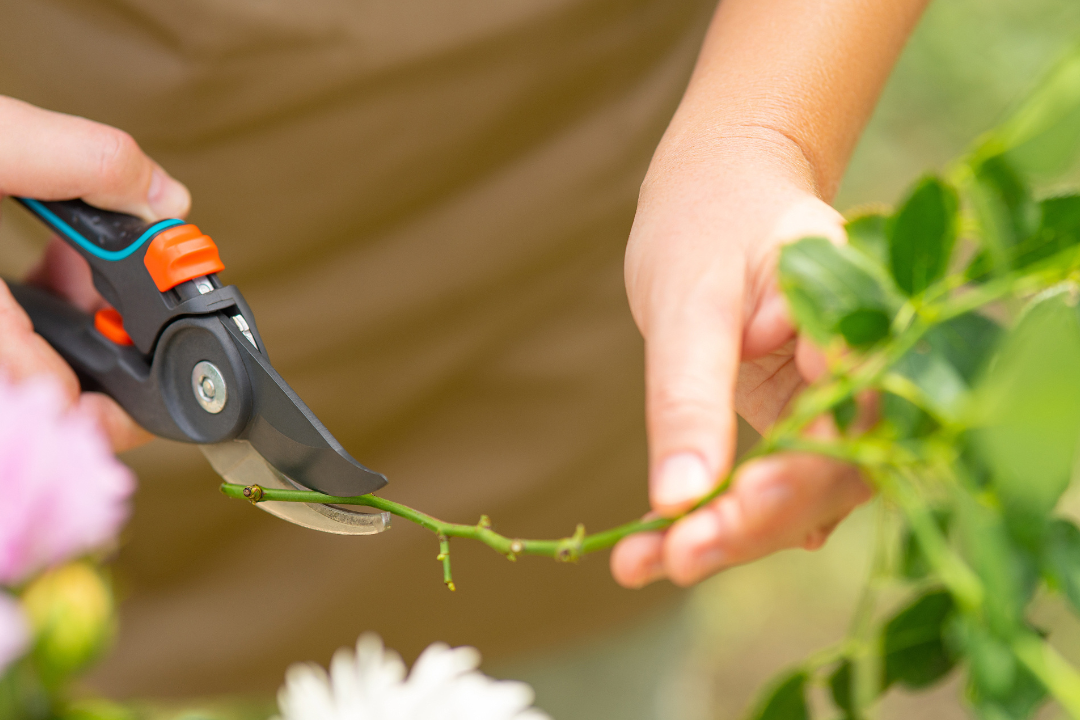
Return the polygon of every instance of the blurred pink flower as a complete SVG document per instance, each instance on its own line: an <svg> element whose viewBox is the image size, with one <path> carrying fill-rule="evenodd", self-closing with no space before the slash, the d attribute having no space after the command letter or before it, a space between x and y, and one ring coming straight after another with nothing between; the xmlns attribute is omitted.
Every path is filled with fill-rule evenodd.
<svg viewBox="0 0 1080 720"><path fill-rule="evenodd" d="M0 374L0 585L18 584L36 572L110 542L115 537L128 514L128 499L135 486L131 472L112 455L108 442L92 418L76 410L68 411L60 386L48 376L38 376L20 384L12 384Z"/></svg>
<svg viewBox="0 0 1080 720"><path fill-rule="evenodd" d="M21 655L28 647L30 639L30 633L28 623L17 601L8 595L0 592L0 677L2 677L7 666Z"/></svg>

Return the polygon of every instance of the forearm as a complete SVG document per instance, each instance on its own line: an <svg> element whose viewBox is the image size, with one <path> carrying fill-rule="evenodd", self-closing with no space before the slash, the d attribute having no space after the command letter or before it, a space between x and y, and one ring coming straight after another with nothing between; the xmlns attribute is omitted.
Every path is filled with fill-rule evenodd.
<svg viewBox="0 0 1080 720"><path fill-rule="evenodd" d="M904 44L929 0L723 0L712 22L686 94L656 154L652 175L672 165L685 167L688 161L709 155L730 140L749 140L750 144L773 149L791 172L808 182L820 197L831 200L859 135Z"/></svg>

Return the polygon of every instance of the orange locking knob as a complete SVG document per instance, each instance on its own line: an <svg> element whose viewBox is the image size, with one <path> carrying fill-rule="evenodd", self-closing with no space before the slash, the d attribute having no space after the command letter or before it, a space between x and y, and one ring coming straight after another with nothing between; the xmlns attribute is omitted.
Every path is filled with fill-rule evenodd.
<svg viewBox="0 0 1080 720"><path fill-rule="evenodd" d="M104 336L116 344L128 346L133 345L133 341L123 327L122 317L119 312L112 308L107 308L97 311L94 317L94 326Z"/></svg>
<svg viewBox="0 0 1080 720"><path fill-rule="evenodd" d="M169 228L159 233L151 242L144 257L144 263L159 291L164 292L183 282L223 270L224 266L219 256L218 250L211 238L203 234L195 225L184 224Z"/></svg>

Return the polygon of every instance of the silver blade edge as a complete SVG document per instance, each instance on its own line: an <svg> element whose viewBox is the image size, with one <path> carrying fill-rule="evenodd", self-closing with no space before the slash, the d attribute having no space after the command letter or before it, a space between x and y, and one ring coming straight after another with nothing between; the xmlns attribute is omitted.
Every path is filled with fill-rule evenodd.
<svg viewBox="0 0 1080 720"><path fill-rule="evenodd" d="M256 504L260 509L296 525L323 532L344 535L369 535L385 531L391 524L391 514L386 512L363 512L349 506L293 502L263 501ZM233 440L221 443L200 446L202 451L218 474L231 483L243 485L256 485L270 489L301 490L308 489L289 480L286 476L274 469L247 440Z"/></svg>

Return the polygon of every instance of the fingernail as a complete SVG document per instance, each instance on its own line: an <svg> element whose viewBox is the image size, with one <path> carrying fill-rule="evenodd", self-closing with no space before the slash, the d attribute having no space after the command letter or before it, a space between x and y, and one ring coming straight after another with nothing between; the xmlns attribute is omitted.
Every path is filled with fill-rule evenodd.
<svg viewBox="0 0 1080 720"><path fill-rule="evenodd" d="M169 176L159 168L155 168L152 173L151 182L147 194L147 202L154 214L161 218L181 217L187 213L190 205L190 195L186 187Z"/></svg>
<svg viewBox="0 0 1080 720"><path fill-rule="evenodd" d="M689 504L699 499L713 489L713 477L699 456L694 453L680 453L665 460L660 469L652 496L653 504L658 509Z"/></svg>

